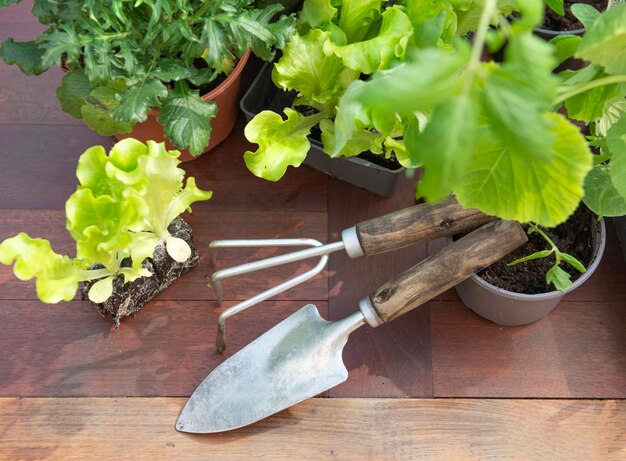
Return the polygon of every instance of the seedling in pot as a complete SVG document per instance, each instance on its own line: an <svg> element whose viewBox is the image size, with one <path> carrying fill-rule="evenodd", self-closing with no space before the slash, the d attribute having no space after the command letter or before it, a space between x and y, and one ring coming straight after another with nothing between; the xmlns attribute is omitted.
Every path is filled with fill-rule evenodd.
<svg viewBox="0 0 626 461"><path fill-rule="evenodd" d="M79 159L76 173L80 183L66 203L66 227L76 244L76 258L57 254L52 249L49 241L39 238L32 238L23 232L0 243L0 263L8 265L13 264L16 277L21 280L37 279L36 286L38 299L49 304L73 299L80 282L91 282L88 296L93 303L103 303L113 295L114 280L119 277L126 283L154 275L141 264L152 256L157 246L164 245L170 257L177 263L185 263L192 253L189 243L170 234L167 227L194 202L209 199L213 193L197 188L194 178L190 177L183 186L185 172L179 168L178 151L167 151L163 143L148 141L147 145L130 138L116 143L107 155L103 146L95 146L86 150Z"/></svg>
<svg viewBox="0 0 626 461"><path fill-rule="evenodd" d="M549 245L551 249L539 251L527 256L515 260L507 264L507 266L512 266L532 260L551 257L549 256L554 255L555 259L555 263L552 267L546 274L546 285L553 284L557 290L564 292L573 284L570 275L560 267L562 262L566 262L581 273L585 273L586 269L583 263L573 256L565 252L561 252L549 236L537 225L530 223L528 227L528 233L530 234L534 232L538 233Z"/></svg>

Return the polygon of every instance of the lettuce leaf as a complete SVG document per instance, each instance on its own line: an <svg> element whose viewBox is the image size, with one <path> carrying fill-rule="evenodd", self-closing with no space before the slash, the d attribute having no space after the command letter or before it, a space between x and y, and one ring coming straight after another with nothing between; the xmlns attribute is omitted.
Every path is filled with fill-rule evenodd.
<svg viewBox="0 0 626 461"><path fill-rule="evenodd" d="M575 56L604 67L607 73L612 74L621 74L626 73L626 4L623 3L614 5L597 18L586 32Z"/></svg>

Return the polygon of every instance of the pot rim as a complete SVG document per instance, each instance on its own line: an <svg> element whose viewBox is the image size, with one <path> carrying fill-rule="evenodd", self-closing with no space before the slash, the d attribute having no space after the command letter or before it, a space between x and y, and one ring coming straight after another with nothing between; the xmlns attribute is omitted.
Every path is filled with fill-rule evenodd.
<svg viewBox="0 0 626 461"><path fill-rule="evenodd" d="M554 37L561 35L583 35L586 31L585 27L581 28L572 30L557 30L547 29L540 27L534 29L536 32ZM607 0L606 5L604 11L608 10L612 5L612 0Z"/></svg>
<svg viewBox="0 0 626 461"><path fill-rule="evenodd" d="M235 82L239 77L248 60L252 50L248 48L238 61L232 71L223 82L219 84L216 88L205 94L200 96L203 101L213 101ZM148 115L156 116L160 114L160 109L152 108L148 111Z"/></svg>
<svg viewBox="0 0 626 461"><path fill-rule="evenodd" d="M530 300L534 301L551 299L561 297L582 285L586 280L590 278L600 264L606 243L606 227L604 217L598 221L599 225L597 226L595 235L596 239L592 260L585 273L578 278L566 292L555 290L550 292L534 294L529 294L514 292L497 287L487 282L474 273L470 278L474 282L486 289L499 295L506 298L521 300Z"/></svg>

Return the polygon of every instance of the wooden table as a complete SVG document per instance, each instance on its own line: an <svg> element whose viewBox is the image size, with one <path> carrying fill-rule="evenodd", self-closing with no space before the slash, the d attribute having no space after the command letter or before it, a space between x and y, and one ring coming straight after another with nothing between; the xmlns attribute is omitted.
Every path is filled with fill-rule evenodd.
<svg viewBox="0 0 626 461"><path fill-rule="evenodd" d="M332 256L326 272L311 281L233 318L228 325L228 351L223 357L214 351L216 317L223 309L311 266L306 262L224 281L224 305L219 307L207 285L212 268L207 257L209 240L228 238L312 237L324 241L337 239L341 230L364 219L414 203L414 179L406 178L394 198L383 199L305 167L290 170L283 180L274 184L254 177L246 170L241 156L247 148L242 119L229 139L212 152L184 166L202 188L214 190L213 200L196 205L189 218L201 256L200 264L132 318L125 319L117 330L82 300L46 306L36 299L33 282L18 282L8 267L0 266L0 459L248 459L262 456L271 459L626 459L626 300L625 266L610 222L606 252L598 272L581 288L568 296L548 318L527 327L502 328L471 313L451 290L397 321L376 329L362 328L353 334L344 352L350 380L317 397L244 429L217 435L192 435L175 432L174 424L189 394L217 364L304 304L316 303L323 315L335 320L355 310L358 300L382 282L426 256L429 247L422 245L388 255L352 261L342 254ZM0 66L0 240L22 231L51 240L56 251L73 254L73 243L64 228L64 202L76 187L75 168L78 156L92 144L112 145L114 139L101 137L61 111L54 93L62 74L54 69L39 77L25 77L14 67ZM18 40L33 39L41 28L28 13L29 1L0 12L0 40L10 36ZM230 250L220 253L218 268L274 254L273 249L246 251Z"/></svg>

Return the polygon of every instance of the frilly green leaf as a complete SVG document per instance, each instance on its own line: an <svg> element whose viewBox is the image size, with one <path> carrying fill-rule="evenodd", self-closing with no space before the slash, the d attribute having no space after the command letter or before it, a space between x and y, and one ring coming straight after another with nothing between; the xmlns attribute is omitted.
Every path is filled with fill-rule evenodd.
<svg viewBox="0 0 626 461"><path fill-rule="evenodd" d="M59 255L52 250L49 241L37 238L33 239L25 233L20 233L14 237L4 240L0 245L0 263L7 265L14 264L14 275L21 280L28 280L37 277L36 288L38 297L45 303L56 303L62 300L69 301L73 299L78 286L80 266L67 256Z"/></svg>

